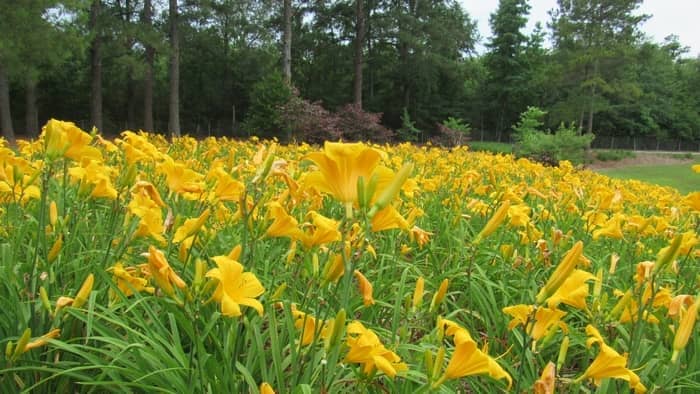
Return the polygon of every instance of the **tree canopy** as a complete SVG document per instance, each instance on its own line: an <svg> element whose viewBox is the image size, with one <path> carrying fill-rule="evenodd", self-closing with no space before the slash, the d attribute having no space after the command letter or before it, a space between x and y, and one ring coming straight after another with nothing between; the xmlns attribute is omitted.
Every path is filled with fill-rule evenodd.
<svg viewBox="0 0 700 394"><path fill-rule="evenodd" d="M559 0L546 27L538 25L532 33L525 30L530 8L528 0L501 0L489 21L492 35L479 38L474 20L457 0L167 0L31 0L19 6L0 3L0 125L5 138L37 135L38 126L50 118L72 119L87 129L96 126L106 133L141 129L169 134L248 136L252 134L305 139L304 133L290 130L287 115L292 107L313 118L301 122L333 125L329 137L343 135L340 129L350 127L355 138L373 138L373 130L381 130L381 139L387 138L388 130L399 130L409 117L422 142L441 133L441 123L452 117L470 125L473 133L508 134L528 105L546 110L546 127L575 123L581 132L618 136L648 136L696 141L700 140L700 58L691 58L675 36L653 43L639 31L642 22L650 17L637 11L642 0ZM486 48L483 54L474 51L481 39ZM369 122L353 129L352 122Z"/></svg>

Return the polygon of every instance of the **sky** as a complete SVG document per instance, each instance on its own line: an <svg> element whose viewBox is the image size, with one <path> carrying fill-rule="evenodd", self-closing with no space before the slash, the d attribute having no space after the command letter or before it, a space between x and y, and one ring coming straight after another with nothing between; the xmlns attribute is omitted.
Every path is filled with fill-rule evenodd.
<svg viewBox="0 0 700 394"><path fill-rule="evenodd" d="M641 25L641 30L646 34L651 37L653 42L662 42L665 37L671 34L677 35L681 44L690 48L689 52L686 56L698 56L700 52L700 28L697 17L700 13L700 0L645 0L639 9L639 13L644 13L653 16ZM477 49L483 52L483 44L491 35L489 23L489 16L498 7L498 0L460 0L464 8L472 18L477 20L480 34L482 38L481 46ZM531 31L537 21L540 21L545 29L549 18L548 11L556 7L557 0L530 0L531 7L527 31Z"/></svg>

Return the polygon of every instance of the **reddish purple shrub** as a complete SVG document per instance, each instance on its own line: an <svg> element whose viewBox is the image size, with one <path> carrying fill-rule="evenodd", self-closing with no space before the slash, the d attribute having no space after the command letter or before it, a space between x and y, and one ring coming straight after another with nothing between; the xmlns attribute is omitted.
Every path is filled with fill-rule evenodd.
<svg viewBox="0 0 700 394"><path fill-rule="evenodd" d="M280 119L287 129L289 140L304 141L311 143L321 143L326 140L336 140L340 138L342 133L337 126L337 117L321 106L320 102L313 102L299 97L298 92L294 92L290 100L279 108Z"/></svg>
<svg viewBox="0 0 700 394"><path fill-rule="evenodd" d="M342 139L349 141L364 141L369 140L377 142L387 142L393 136L393 132L380 124L382 114L367 112L361 109L358 105L352 104L348 104L336 111L337 124L337 128L342 131Z"/></svg>

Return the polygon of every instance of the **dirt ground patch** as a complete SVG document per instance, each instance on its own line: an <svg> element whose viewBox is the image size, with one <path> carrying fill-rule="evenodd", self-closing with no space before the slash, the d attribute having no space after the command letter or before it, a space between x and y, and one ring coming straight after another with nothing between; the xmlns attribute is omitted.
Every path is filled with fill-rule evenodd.
<svg viewBox="0 0 700 394"><path fill-rule="evenodd" d="M682 164L691 164L697 161L698 156L697 155L692 158L686 158L682 157L682 154L676 153L638 152L635 152L635 157L628 157L615 161L605 161L595 160L591 163L586 165L586 168L594 170L601 169L616 168L636 166L648 166Z"/></svg>

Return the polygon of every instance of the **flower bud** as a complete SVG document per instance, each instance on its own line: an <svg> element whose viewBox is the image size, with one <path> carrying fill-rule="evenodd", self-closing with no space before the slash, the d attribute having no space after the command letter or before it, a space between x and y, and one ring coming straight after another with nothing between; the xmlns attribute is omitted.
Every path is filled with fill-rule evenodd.
<svg viewBox="0 0 700 394"><path fill-rule="evenodd" d="M681 350L685 348L688 342L696 321L698 313L698 309L700 306L700 294L688 309L681 319L674 338L673 347L672 361L674 364L677 360Z"/></svg>
<svg viewBox="0 0 700 394"><path fill-rule="evenodd" d="M506 219L508 211L510 207L510 200L505 200L486 224L483 229L479 232L472 242L473 244L477 244L490 235L499 227L502 222Z"/></svg>
<svg viewBox="0 0 700 394"><path fill-rule="evenodd" d="M52 314L52 309L48 296L46 289L42 286L39 289L40 298L42 305L49 313L50 314Z"/></svg>
<svg viewBox="0 0 700 394"><path fill-rule="evenodd" d="M72 306L75 308L79 308L83 306L87 301L90 294L92 290L94 282L94 276L91 272L87 277L83 283L76 296L73 302Z"/></svg>
<svg viewBox="0 0 700 394"><path fill-rule="evenodd" d="M435 312L443 300L446 294L449 283L449 279L444 279L441 284L438 290L435 294L431 302L430 308L430 312Z"/></svg>
<svg viewBox="0 0 700 394"><path fill-rule="evenodd" d="M673 261L677 257L683 238L683 234L677 234L669 246L662 249L658 254L656 263L654 267L653 274L655 274L659 271L664 268Z"/></svg>
<svg viewBox="0 0 700 394"><path fill-rule="evenodd" d="M413 296L412 303L412 307L414 311L422 305L424 292L424 279L422 276L417 279Z"/></svg>
<svg viewBox="0 0 700 394"><path fill-rule="evenodd" d="M544 302L550 296L560 287L573 271L582 255L583 247L582 241L578 241L568 252L552 274L547 282L537 295L536 301L539 305Z"/></svg>
<svg viewBox="0 0 700 394"><path fill-rule="evenodd" d="M59 235L59 236L54 243L50 249L47 256L47 260L50 264L51 263L56 260L62 248L63 244L63 242L62 235Z"/></svg>
<svg viewBox="0 0 700 394"><path fill-rule="evenodd" d="M414 167L413 163L403 164L403 166L394 177L390 184L381 193L368 214L370 218L379 211L389 205L393 199L397 196L406 180L410 175Z"/></svg>
<svg viewBox="0 0 700 394"><path fill-rule="evenodd" d="M14 351L10 359L15 361L21 354L25 352L25 349L31 337L31 328L24 329L25 330L15 346Z"/></svg>

